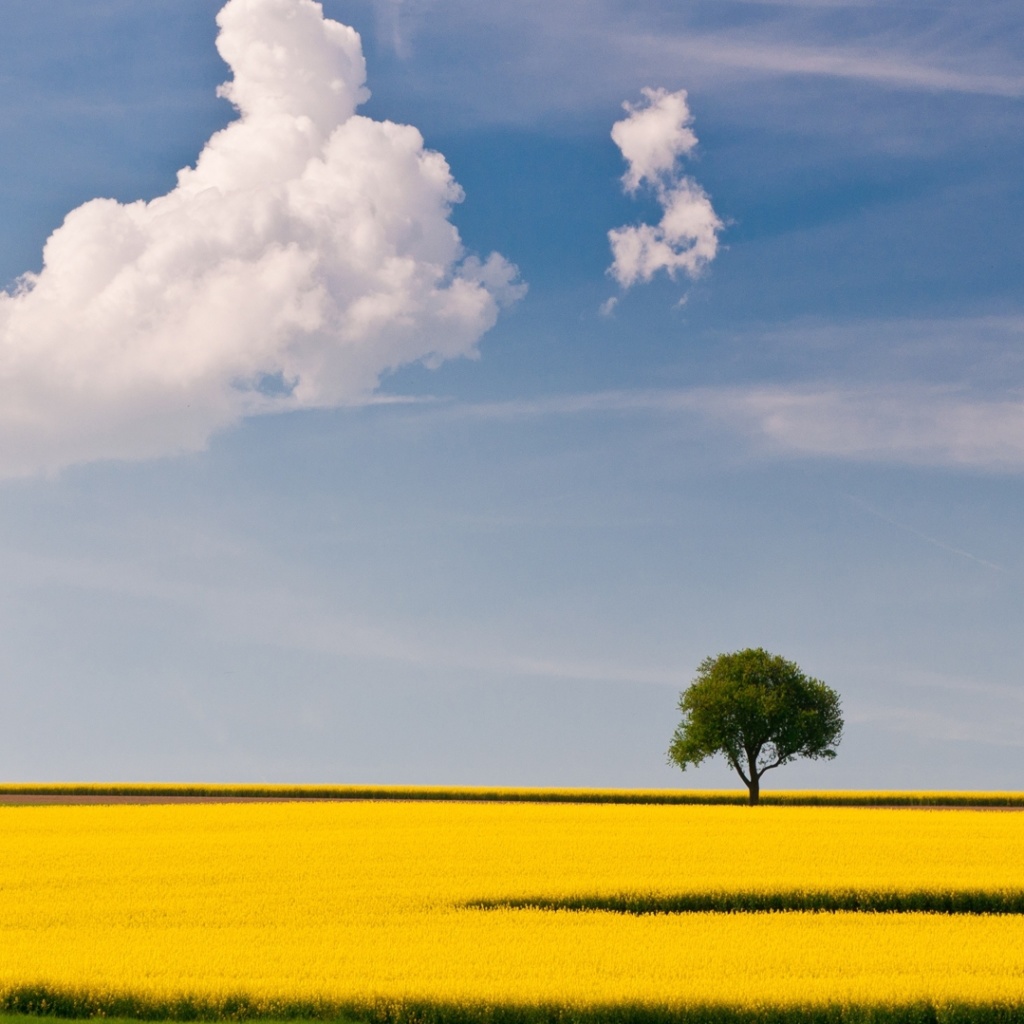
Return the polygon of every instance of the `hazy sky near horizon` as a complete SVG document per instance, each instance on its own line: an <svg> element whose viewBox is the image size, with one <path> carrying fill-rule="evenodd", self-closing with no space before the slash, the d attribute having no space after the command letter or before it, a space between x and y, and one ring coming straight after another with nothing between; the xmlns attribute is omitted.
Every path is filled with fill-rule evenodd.
<svg viewBox="0 0 1024 1024"><path fill-rule="evenodd" d="M1010 0L545 0L323 0L101 0L6 0L0 19L0 670L6 702L0 778L656 786L737 784L719 761L683 775L664 764L678 696L705 655L757 645L786 656L841 692L848 727L836 761L798 763L767 775L766 787L1021 788L1024 743L1024 10Z"/></svg>

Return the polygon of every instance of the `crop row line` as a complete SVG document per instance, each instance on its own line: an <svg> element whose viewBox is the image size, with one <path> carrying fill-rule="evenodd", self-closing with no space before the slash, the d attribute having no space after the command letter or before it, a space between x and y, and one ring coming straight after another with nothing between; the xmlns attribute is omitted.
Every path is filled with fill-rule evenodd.
<svg viewBox="0 0 1024 1024"><path fill-rule="evenodd" d="M126 994L68 992L37 986L10 990L0 995L0 1012L68 1019L110 1018L145 1021L327 1021L349 1024L1024 1024L1024 1003L944 1003L867 1004L845 1003L796 1005L662 1004L619 1003L604 1005L572 1006L556 1003L524 1004L459 1003L394 999L350 1004L317 1000L255 1000L242 995L216 1000L185 996L173 1000L153 1001Z"/></svg>
<svg viewBox="0 0 1024 1024"><path fill-rule="evenodd" d="M776 912L798 911L825 912L975 914L1024 915L1024 890L1002 891L971 890L953 891L914 890L909 891L845 890L739 891L713 891L667 894L634 893L573 895L564 897L528 896L511 899L489 899L466 902L463 907L480 910L523 909L584 912L604 911L633 915L697 913Z"/></svg>

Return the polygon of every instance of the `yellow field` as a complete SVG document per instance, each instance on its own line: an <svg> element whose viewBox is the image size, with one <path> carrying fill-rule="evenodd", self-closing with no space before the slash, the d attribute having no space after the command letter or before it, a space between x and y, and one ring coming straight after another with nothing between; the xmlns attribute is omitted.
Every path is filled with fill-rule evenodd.
<svg viewBox="0 0 1024 1024"><path fill-rule="evenodd" d="M1024 916L824 913L626 915L613 913L466 908L471 901L634 893L840 889L1021 891L1024 887L1024 813L843 808L382 802L0 808L0 1004L16 1007L47 996L76 998L79 1010L204 1008L211 1013L240 998L249 1012L339 1011L399 1020L407 1008L430 1006L473 1013L495 1006L529 1008L684 1010L688 1007L991 1005L1024 1011Z"/></svg>

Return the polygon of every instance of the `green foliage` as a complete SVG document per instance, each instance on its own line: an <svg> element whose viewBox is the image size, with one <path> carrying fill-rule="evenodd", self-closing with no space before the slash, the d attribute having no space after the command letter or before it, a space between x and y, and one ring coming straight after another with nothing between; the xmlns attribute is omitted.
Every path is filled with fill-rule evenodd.
<svg viewBox="0 0 1024 1024"><path fill-rule="evenodd" d="M819 680L808 677L794 663L760 649L747 649L706 659L700 664L695 681L681 694L678 706L684 717L674 734L668 753L669 761L683 770L721 753L748 787L750 803L758 803L760 779L764 772L800 757L833 758L842 733L843 723L839 695Z"/></svg>

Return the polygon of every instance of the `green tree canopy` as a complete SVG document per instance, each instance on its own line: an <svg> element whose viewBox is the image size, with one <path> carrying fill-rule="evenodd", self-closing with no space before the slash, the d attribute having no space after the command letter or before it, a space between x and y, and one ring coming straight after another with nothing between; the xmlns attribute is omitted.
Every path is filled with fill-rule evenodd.
<svg viewBox="0 0 1024 1024"><path fill-rule="evenodd" d="M806 676L794 663L760 649L748 649L707 658L700 664L694 682L681 694L678 706L684 717L674 734L667 758L682 770L722 753L749 790L751 805L759 801L761 775L798 757L834 759L843 728L839 694L819 680Z"/></svg>

